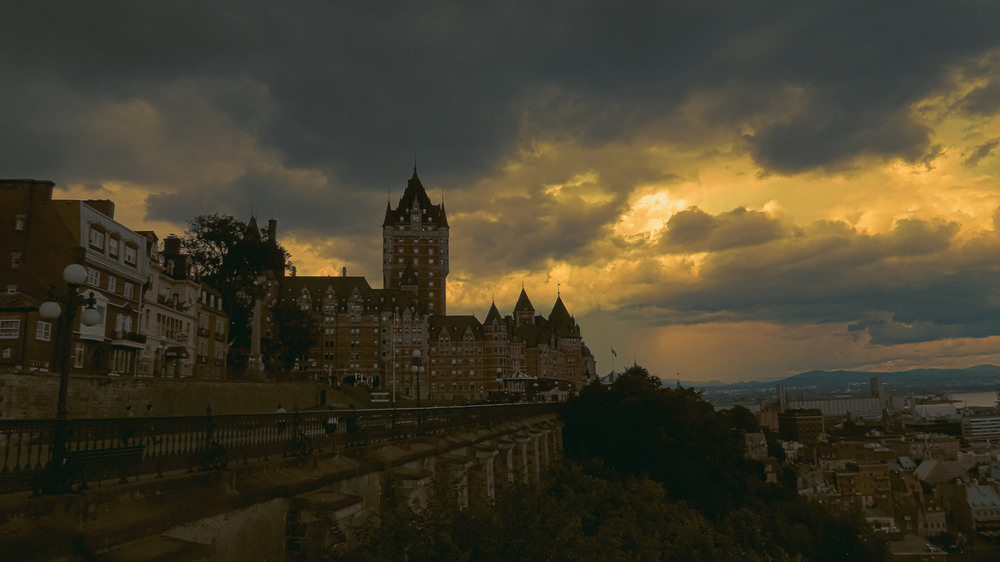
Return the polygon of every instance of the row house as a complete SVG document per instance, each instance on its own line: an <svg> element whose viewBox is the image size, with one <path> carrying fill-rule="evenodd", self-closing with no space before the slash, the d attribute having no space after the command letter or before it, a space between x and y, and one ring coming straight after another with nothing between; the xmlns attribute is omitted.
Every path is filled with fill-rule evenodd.
<svg viewBox="0 0 1000 562"><path fill-rule="evenodd" d="M0 271L0 283L6 288L0 301L0 365L16 370L45 372L58 368L53 363L59 321L41 318L37 309L42 302L67 294L61 271L71 263L82 264L88 276L78 289L81 298L90 301L100 317L98 323L88 327L77 321L72 328L68 365L71 372L152 376L189 376L197 373L193 366L196 345L200 345L192 333L202 308L218 325L219 317L227 325L216 331L212 357L221 357L223 372L228 322L219 300L216 305L202 304L202 293L216 293L199 282L196 266L180 250L180 239L172 235L163 241L163 252L155 232L132 230L115 220L115 203L108 200L52 200L54 182L34 180L0 180L0 229L6 230L0 238L0 251L11 260Z"/></svg>
<svg viewBox="0 0 1000 562"><path fill-rule="evenodd" d="M173 234L163 240L163 248L160 252L158 237L154 232L142 232L146 238L148 252L150 259L150 276L145 288L142 315L142 329L147 338L147 345L142 354L141 363L141 374L153 376L185 377L194 375L197 341L194 332L199 315L201 287L196 268L189 258L181 252L181 240Z"/></svg>
<svg viewBox="0 0 1000 562"><path fill-rule="evenodd" d="M78 291L99 311L99 322L92 326L72 325L69 366L72 371L135 373L138 367L138 352L146 344L138 329L142 286L149 274L144 237L114 220L114 203L107 200L52 200L54 182L34 180L0 180L0 230L0 252L7 257L2 282L10 302L0 306L0 364L19 370L47 371L56 368L52 363L58 321L43 319L37 313L38 305L56 295L64 295L66 290L61 271L70 263L82 264L87 270L87 278Z"/></svg>
<svg viewBox="0 0 1000 562"><path fill-rule="evenodd" d="M197 348L195 371L195 376L206 379L221 379L226 378L226 360L228 349L229 318L224 309L222 298L218 291L202 281L200 287L200 305L198 309Z"/></svg>

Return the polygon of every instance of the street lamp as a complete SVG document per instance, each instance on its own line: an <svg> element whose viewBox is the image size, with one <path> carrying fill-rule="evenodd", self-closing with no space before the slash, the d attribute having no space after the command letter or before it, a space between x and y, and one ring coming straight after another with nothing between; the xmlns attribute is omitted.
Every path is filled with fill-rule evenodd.
<svg viewBox="0 0 1000 562"><path fill-rule="evenodd" d="M421 396L420 389L420 374L425 370L421 363L421 354L419 349L414 349L412 353L413 358L411 367L411 371L416 378L417 406L419 409Z"/></svg>
<svg viewBox="0 0 1000 562"><path fill-rule="evenodd" d="M53 359L59 364L60 374L55 431L53 440L51 461L46 465L45 476L46 481L42 487L44 492L56 494L70 491L74 484L65 472L69 470L67 449L68 431L67 391L69 376L69 366L73 324L79 306L85 305L80 314L81 323L86 326L92 326L100 323L100 314L94 307L96 301L91 293L84 299L79 291L80 287L87 279L88 273L84 266L72 263L63 270L63 277L67 284L67 290L64 296L56 296L54 289L50 297L55 300L43 302L39 308L40 316L47 319L59 319L56 348Z"/></svg>
<svg viewBox="0 0 1000 562"><path fill-rule="evenodd" d="M497 367L496 371L497 375L496 377L497 387L497 399L499 403L501 397L504 395L503 390L503 371L502 367Z"/></svg>

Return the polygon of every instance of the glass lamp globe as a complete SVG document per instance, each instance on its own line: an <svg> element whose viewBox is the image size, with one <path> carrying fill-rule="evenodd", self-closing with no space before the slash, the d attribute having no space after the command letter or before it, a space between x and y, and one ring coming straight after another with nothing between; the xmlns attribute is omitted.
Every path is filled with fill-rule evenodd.
<svg viewBox="0 0 1000 562"><path fill-rule="evenodd" d="M414 358L419 358L420 356L420 351L419 349L415 349L414 351L413 349L413 354L412 354Z"/></svg>
<svg viewBox="0 0 1000 562"><path fill-rule="evenodd" d="M79 285L85 282L88 276L87 268L79 264L70 264L64 269L63 274L64 279L67 283Z"/></svg>
<svg viewBox="0 0 1000 562"><path fill-rule="evenodd" d="M99 311L93 308L84 308L81 313L81 322L86 326L92 326L97 325L100 321L100 315Z"/></svg>
<svg viewBox="0 0 1000 562"><path fill-rule="evenodd" d="M51 301L46 301L41 304L39 308L39 313L43 318L54 319L59 317L61 313L61 307L58 303Z"/></svg>

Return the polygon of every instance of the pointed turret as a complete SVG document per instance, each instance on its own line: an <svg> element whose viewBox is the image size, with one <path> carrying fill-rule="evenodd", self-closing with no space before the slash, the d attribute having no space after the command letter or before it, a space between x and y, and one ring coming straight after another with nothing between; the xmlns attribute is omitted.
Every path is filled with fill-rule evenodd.
<svg viewBox="0 0 1000 562"><path fill-rule="evenodd" d="M445 206L443 200L440 206L439 222L440 226L447 228L449 227L446 215Z"/></svg>
<svg viewBox="0 0 1000 562"><path fill-rule="evenodd" d="M503 322L502 318L494 302L491 306L484 322L484 326L485 325L496 323L499 324Z"/></svg>
<svg viewBox="0 0 1000 562"><path fill-rule="evenodd" d="M534 323L534 309L523 287L513 312L516 327L532 326Z"/></svg>
<svg viewBox="0 0 1000 562"><path fill-rule="evenodd" d="M533 315L534 309L523 287L514 309L515 312L530 311Z"/></svg>
<svg viewBox="0 0 1000 562"><path fill-rule="evenodd" d="M255 216L251 214L251 218L248 222L247 227L244 233L243 240L248 241L260 242L260 229L257 223Z"/></svg>
<svg viewBox="0 0 1000 562"><path fill-rule="evenodd" d="M383 224L383 228L391 225L393 221L393 215L391 205L387 199L387 205Z"/></svg>
<svg viewBox="0 0 1000 562"><path fill-rule="evenodd" d="M561 299L561 296L557 296L557 299L549 315L548 321L556 335L560 337L579 337L579 330L573 317L569 313Z"/></svg>

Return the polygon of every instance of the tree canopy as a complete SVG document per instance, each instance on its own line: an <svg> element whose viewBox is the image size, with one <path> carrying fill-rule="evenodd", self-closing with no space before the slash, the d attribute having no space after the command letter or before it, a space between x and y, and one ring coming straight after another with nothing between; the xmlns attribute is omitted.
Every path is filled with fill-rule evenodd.
<svg viewBox="0 0 1000 562"><path fill-rule="evenodd" d="M188 229L181 238L183 249L198 266L204 280L220 293L226 311L230 317L230 336L232 343L229 364L239 369L245 361L241 351L249 347L253 303L262 295L262 288L259 283L261 276L269 271L279 275L291 266L288 252L275 241L266 240L266 229L254 229L234 217L218 214L197 216L189 221Z"/></svg>
<svg viewBox="0 0 1000 562"><path fill-rule="evenodd" d="M262 349L265 360L273 370L279 368L287 372L291 370L298 359L305 355L309 348L317 343L320 329L314 318L306 311L301 310L293 301L282 301L273 308L273 332L262 339Z"/></svg>

